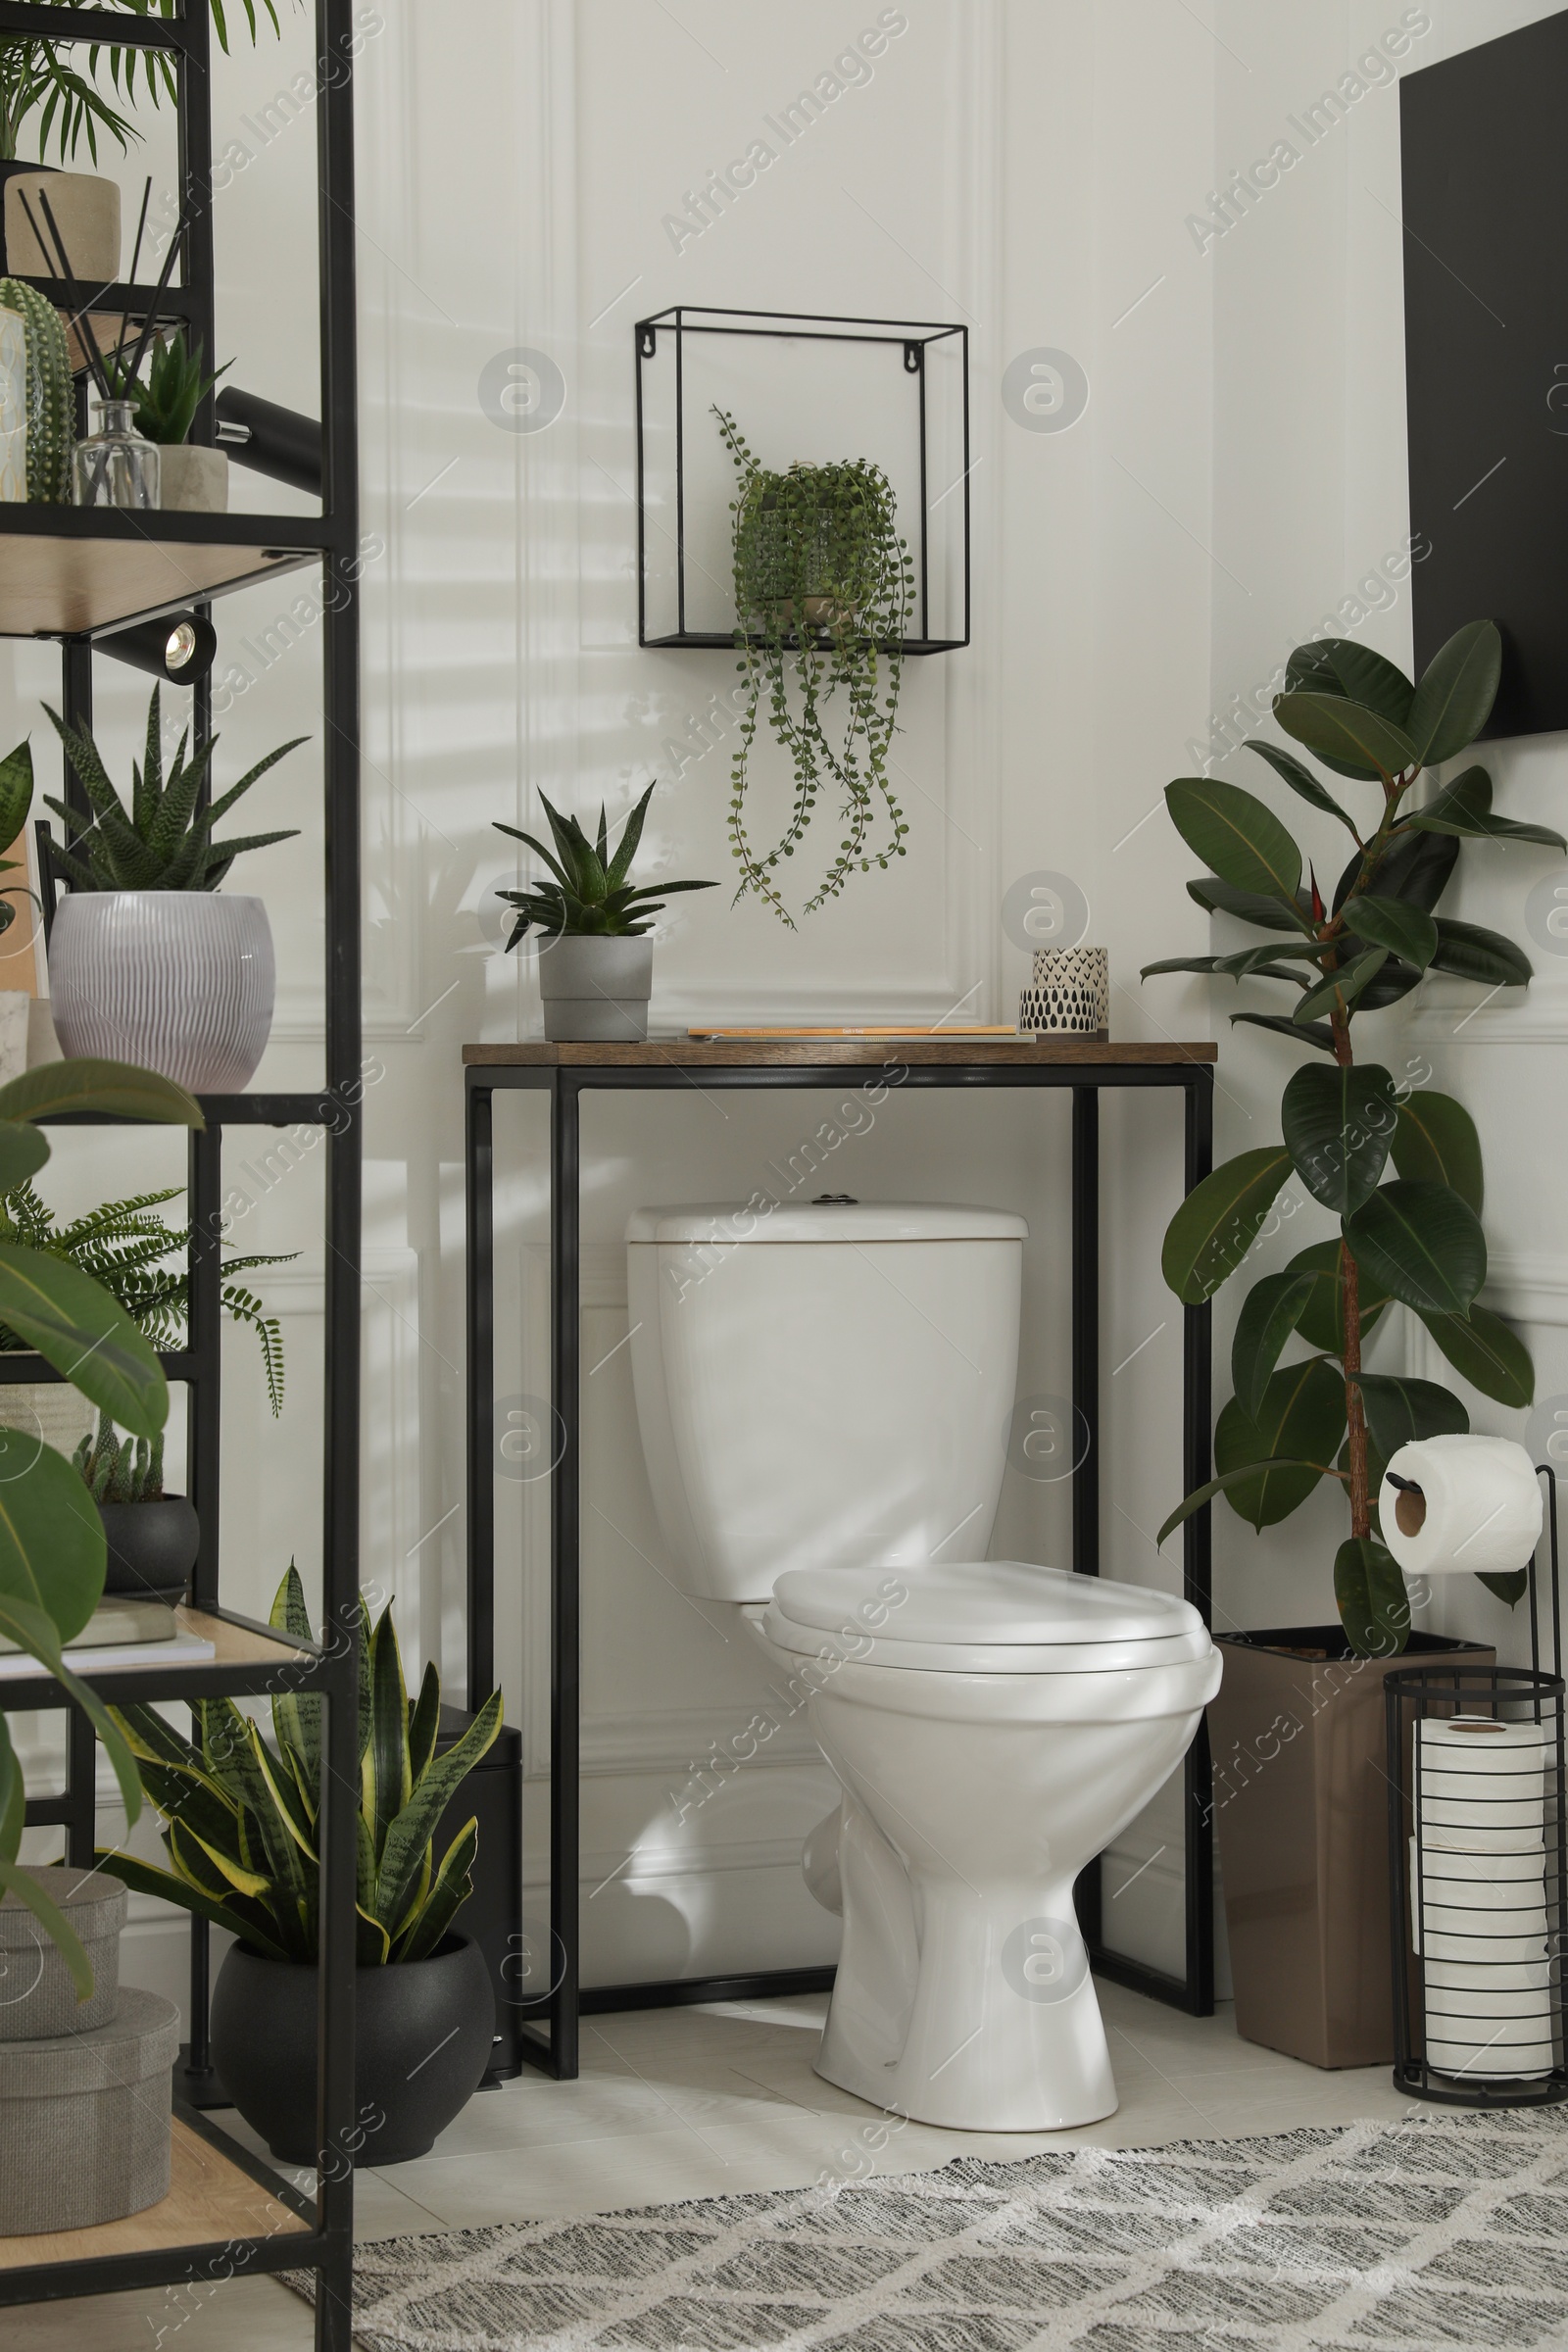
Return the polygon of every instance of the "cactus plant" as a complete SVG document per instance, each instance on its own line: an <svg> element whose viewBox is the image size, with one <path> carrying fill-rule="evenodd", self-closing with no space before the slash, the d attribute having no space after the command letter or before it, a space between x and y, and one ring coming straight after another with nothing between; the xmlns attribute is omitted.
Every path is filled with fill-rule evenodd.
<svg viewBox="0 0 1568 2352"><path fill-rule="evenodd" d="M160 1430L150 1445L146 1438L121 1440L108 1413L101 1412L96 1436L90 1433L81 1439L72 1459L97 1503L153 1502L164 1497L164 1432Z"/></svg>
<svg viewBox="0 0 1568 2352"><path fill-rule="evenodd" d="M74 446L74 387L65 331L57 312L36 290L14 277L0 277L0 307L19 315L23 322L26 364L25 427L27 495L28 503L70 504L72 494L72 465Z"/></svg>

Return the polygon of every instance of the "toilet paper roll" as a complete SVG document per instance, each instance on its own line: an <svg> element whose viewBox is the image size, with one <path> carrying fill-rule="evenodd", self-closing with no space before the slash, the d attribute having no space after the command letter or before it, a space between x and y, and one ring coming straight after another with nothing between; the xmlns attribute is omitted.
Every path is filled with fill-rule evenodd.
<svg viewBox="0 0 1568 2352"><path fill-rule="evenodd" d="M1416 1788L1421 1840L1425 1849L1502 1853L1531 1851L1543 1847L1544 1833L1544 1770L1548 1727L1533 1723L1505 1722L1486 1717L1424 1718L1416 1724Z"/></svg>
<svg viewBox="0 0 1568 2352"><path fill-rule="evenodd" d="M1430 2005L1446 2014L1463 2014L1462 2001L1471 1996L1476 1980L1476 1969L1459 1960L1443 1958L1428 1952L1425 1979ZM1494 1958L1489 1960L1483 1997L1494 1991L1514 1997L1549 1987L1551 1965L1543 1948L1535 1958L1509 1962ZM1494 2014L1514 2014L1504 2007Z"/></svg>
<svg viewBox="0 0 1568 2352"><path fill-rule="evenodd" d="M1411 1941L1413 1953L1441 1962L1525 1964L1549 1953L1544 1888L1544 1857L1428 1853L1424 1878L1420 1852L1413 1837L1409 1841Z"/></svg>
<svg viewBox="0 0 1568 2352"><path fill-rule="evenodd" d="M1407 1576L1511 1572L1529 1564L1543 1529L1543 1499L1529 1453L1513 1441L1481 1436L1449 1435L1404 1445L1391 1457L1379 1494L1379 1514L1384 1543ZM1420 1493L1406 1492L1391 1482L1400 1478Z"/></svg>

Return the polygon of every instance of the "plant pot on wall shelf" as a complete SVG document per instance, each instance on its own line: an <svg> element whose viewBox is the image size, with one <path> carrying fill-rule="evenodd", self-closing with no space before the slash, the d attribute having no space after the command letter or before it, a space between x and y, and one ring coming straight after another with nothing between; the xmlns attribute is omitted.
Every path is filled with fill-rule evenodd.
<svg viewBox="0 0 1568 2352"><path fill-rule="evenodd" d="M163 445L160 453L161 504L163 511L223 514L228 510L229 459L223 451L197 444Z"/></svg>
<svg viewBox="0 0 1568 2352"><path fill-rule="evenodd" d="M23 162L0 162L0 271L21 278L58 281L61 273L57 258L41 245L34 225L47 237L40 198L46 196L76 280L83 289L111 285L120 278L122 244L122 203L120 185L107 177ZM122 316L92 311L93 331L101 347L116 342L123 328ZM88 365L80 333L67 313L63 320L74 368Z"/></svg>

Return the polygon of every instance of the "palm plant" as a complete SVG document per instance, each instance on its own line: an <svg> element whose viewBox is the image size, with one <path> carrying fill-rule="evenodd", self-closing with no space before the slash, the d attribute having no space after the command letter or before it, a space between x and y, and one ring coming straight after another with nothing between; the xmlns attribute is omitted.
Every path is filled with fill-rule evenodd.
<svg viewBox="0 0 1568 2352"><path fill-rule="evenodd" d="M140 1767L143 1785L164 1818L163 1840L172 1868L166 1870L112 1849L97 1858L134 1889L154 1893L234 1933L251 1950L273 1960L309 1964L317 1959L319 1930L318 1808L322 1766L319 1697L288 1693L271 1697L272 1741L227 1698L196 1701L199 1741L187 1741L149 1706L111 1710ZM416 1706L410 1708L390 1605L371 1630L360 1605L360 1793L357 1917L359 1966L411 1963L430 1956L471 1889L478 1823L470 1818L436 1863L433 1835L457 1788L493 1742L501 1721L501 1693L493 1692L457 1742L437 1755L441 1686L434 1664L427 1664ZM291 1562L273 1602L270 1623L299 1641L314 1639L299 1577Z"/></svg>
<svg viewBox="0 0 1568 2352"><path fill-rule="evenodd" d="M654 886L634 886L627 880L655 785L650 785L627 818L613 857L610 852L606 809L602 803L596 844L591 843L575 816L563 817L541 791L540 795L559 854L554 856L535 836L496 820L495 828L526 845L542 858L556 879L518 891L499 889L496 895L514 907L516 919L506 951L515 948L533 926L556 936L632 937L647 934L668 896L717 886L704 880L662 881Z"/></svg>
<svg viewBox="0 0 1568 2352"><path fill-rule="evenodd" d="M150 701L144 761L132 764L133 791L128 810L108 775L90 733L68 725L52 708L44 706L90 804L91 815L46 794L44 803L66 825L68 847L52 844L53 860L75 888L87 891L215 891L237 856L297 836L296 828L217 843L211 830L264 773L307 739L295 738L270 753L215 803L204 798L208 772L219 738L211 737L188 764L185 760L188 730L182 733L166 782L163 772L160 685L154 687ZM31 783L30 751L24 746L28 787Z"/></svg>
<svg viewBox="0 0 1568 2352"><path fill-rule="evenodd" d="M101 127L124 150L141 133L93 84L103 55L115 92L133 105L139 69L148 98L155 108L164 96L177 104L177 84L169 52L92 44L87 51L88 77L78 74L61 53L69 44L46 37L11 34L0 40L0 160L16 160L21 129L30 116L40 114L37 142L40 159L55 135L62 164L74 155L83 136L94 163L98 160L97 133ZM103 5L137 17L173 19L180 12L176 0L102 0ZM211 0L214 28L226 55L228 36L223 0ZM255 0L241 0L254 42L258 29ZM261 0L275 32L279 29L274 0ZM38 6L74 6L74 0L35 0Z"/></svg>
<svg viewBox="0 0 1568 2352"><path fill-rule="evenodd" d="M78 1268L102 1286L153 1347L168 1349L183 1339L188 1308L190 1227L173 1228L152 1212L182 1194L183 1187L172 1188L106 1203L64 1226L27 1179L0 1197L0 1247L11 1245ZM273 1417L280 1415L284 1389L284 1359L280 1323L234 1276L258 1267L290 1262L297 1253L256 1253L226 1259L220 1297L231 1319L256 1331ZM0 1353L33 1345L9 1327L0 1302Z"/></svg>
<svg viewBox="0 0 1568 2352"><path fill-rule="evenodd" d="M0 1431L0 1473L6 1504L0 1515L0 1637L44 1664L95 1726L119 1782L129 1823L140 1813L140 1786L130 1749L94 1691L71 1672L62 1648L84 1630L102 1596L107 1555L102 1517L74 1468L56 1452L14 1431ZM58 1260L0 1233L0 1314L27 1346L137 1438L155 1440L168 1418L168 1384L153 1348L112 1295L81 1266ZM183 1090L156 1074L108 1062L79 1059L45 1064L0 1089L0 1183L13 1189L45 1165L51 1147L34 1122L73 1111L203 1125L200 1107ZM0 1893L12 1893L30 1909L65 1959L81 1999L92 1991L91 1964L65 1916L19 1859L25 1805L24 1777L4 1713L0 1711Z"/></svg>
<svg viewBox="0 0 1568 2352"><path fill-rule="evenodd" d="M1275 980L1298 992L1289 1014L1234 1013L1327 1057L1298 1069L1283 1091L1281 1141L1244 1152L1190 1193L1166 1230L1162 1262L1166 1283L1187 1305L1202 1303L1247 1260L1275 1200L1293 1173L1341 1228L1254 1285L1240 1314L1231 1360L1235 1394L1214 1430L1215 1479L1185 1498L1159 1536L1219 1494L1258 1531L1296 1511L1326 1476L1346 1490L1351 1530L1335 1556L1335 1589L1343 1625L1357 1655L1389 1655L1404 1648L1410 1613L1401 1576L1381 1539L1375 1500L1388 1458L1406 1441L1469 1429L1465 1403L1442 1384L1365 1371L1362 1344L1392 1300L1413 1311L1449 1363L1482 1395L1517 1409L1534 1399L1532 1359L1516 1333L1478 1298L1487 1275L1481 1141L1473 1119L1451 1096L1398 1088L1386 1065L1355 1058L1353 1021L1404 999L1433 970L1498 988L1527 986L1533 966L1515 943L1493 931L1434 913L1466 839L1568 849L1560 833L1494 814L1489 772L1470 764L1422 804L1410 798L1420 776L1462 754L1488 722L1500 678L1501 639L1491 620L1458 630L1415 683L1380 655L1343 639L1298 647L1273 710L1281 726L1334 773L1378 786L1373 822L1364 828L1291 751L1259 740L1249 744L1294 793L1347 829L1355 847L1329 904L1286 825L1253 794L1209 776L1174 780L1164 797L1177 831L1209 870L1187 887L1198 904L1267 933L1266 943L1220 955L1170 958L1145 968ZM1480 1580L1511 1602L1525 1590L1524 1571ZM1311 1352L1281 1366L1293 1335Z"/></svg>

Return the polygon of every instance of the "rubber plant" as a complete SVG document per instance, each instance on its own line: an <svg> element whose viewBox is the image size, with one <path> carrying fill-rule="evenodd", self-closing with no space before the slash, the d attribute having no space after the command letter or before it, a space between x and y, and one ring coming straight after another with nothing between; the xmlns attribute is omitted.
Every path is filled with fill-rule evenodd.
<svg viewBox="0 0 1568 2352"><path fill-rule="evenodd" d="M904 643L913 603L913 570L906 543L898 533L895 492L882 468L865 461L794 466L782 473L760 467L729 412L712 410L740 479L732 512L737 665L748 686L731 779L729 833L742 877L736 900L751 892L794 928L775 874L800 847L824 787L837 792L844 832L830 869L805 906L810 913L841 893L852 874L903 856L908 827L890 781L889 767L903 674ZM793 763L794 803L784 835L771 850L758 853L747 820L751 759L764 691L773 734ZM842 694L843 729L830 737L824 707ZM879 846L871 838L880 813L887 828Z"/></svg>
<svg viewBox="0 0 1568 2352"><path fill-rule="evenodd" d="M1176 830L1208 869L1187 889L1201 907L1249 922L1266 941L1229 954L1165 959L1145 968L1273 980L1297 992L1288 1013L1233 1013L1320 1056L1296 1069L1283 1090L1280 1141L1251 1148L1214 1171L1182 1203L1163 1238L1163 1276L1185 1305L1201 1304L1247 1262L1277 1197L1293 1177L1341 1222L1339 1236L1310 1246L1254 1284L1241 1309L1232 1355L1233 1394L1214 1430L1215 1478L1184 1498L1159 1537L1219 1494L1259 1532L1296 1511L1326 1477L1344 1488L1351 1529L1337 1550L1333 1580L1342 1623L1356 1655L1390 1655L1405 1647L1410 1614L1402 1578L1381 1539L1375 1500L1388 1457L1406 1441L1469 1429L1465 1403L1442 1384L1364 1369L1364 1342L1393 1301L1411 1310L1469 1386L1509 1408L1529 1406L1535 1390L1530 1354L1512 1328L1478 1299L1487 1276L1481 1142L1471 1115L1448 1094L1399 1087L1382 1061L1357 1057L1354 1022L1406 997L1431 970L1504 989L1528 985L1531 961L1506 936L1436 912L1466 839L1568 849L1558 832L1495 815L1488 770L1472 763L1426 797L1419 780L1467 750L1488 720L1498 686L1501 647L1493 621L1464 626L1436 655L1416 684L1379 654L1345 639L1316 640L1294 653L1273 712L1282 728L1336 775L1373 786L1371 817L1352 813L1290 749L1256 739L1249 743L1288 788L1349 833L1354 848L1328 904L1288 826L1253 793L1213 777L1177 778L1164 794ZM1510 1602L1524 1590L1524 1572L1481 1580ZM1282 1364L1293 1338L1308 1352Z"/></svg>
<svg viewBox="0 0 1568 2352"><path fill-rule="evenodd" d="M84 1631L103 1594L107 1555L102 1519L74 1465L30 1435L0 1428L0 1637L42 1663L92 1722L117 1777L129 1823L140 1814L140 1784L129 1746L95 1693L71 1671L62 1648ZM0 1315L30 1348L138 1440L155 1441L168 1418L168 1387L154 1348L102 1283L77 1266L0 1237ZM199 1105L183 1090L154 1073L106 1061L80 1059L42 1064L0 1089L0 1187L24 1183L47 1161L51 1147L35 1123L46 1117L83 1113L203 1126ZM25 1904L60 1950L82 2000L93 1990L90 1964L69 1922L19 1858L26 1801L21 1765L0 1710L0 1889Z"/></svg>
<svg viewBox="0 0 1568 2352"><path fill-rule="evenodd" d="M154 1893L232 1933L263 1958L308 1964L317 1959L319 1925L318 1812L322 1764L319 1698L289 1691L271 1696L271 1740L226 1697L194 1701L198 1740L188 1741L149 1705L111 1710L163 1820L168 1871L113 1848L97 1858L135 1890ZM361 1967L414 1962L430 1956L469 1893L478 1838L476 1819L468 1820L436 1862L434 1833L457 1788L493 1743L501 1721L501 1694L493 1692L453 1746L437 1753L441 1686L435 1665L427 1664L416 1703L410 1708L390 1604L371 1630L361 1602L358 1644L361 1796L358 1837L357 1957ZM300 1580L292 1562L275 1594L270 1623L302 1642L314 1639Z"/></svg>

